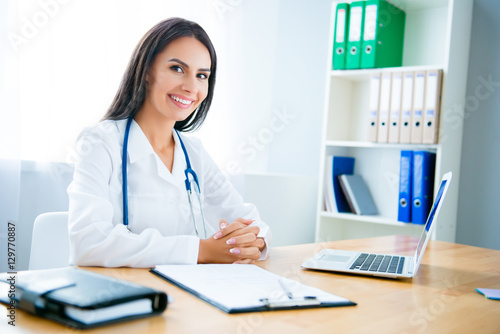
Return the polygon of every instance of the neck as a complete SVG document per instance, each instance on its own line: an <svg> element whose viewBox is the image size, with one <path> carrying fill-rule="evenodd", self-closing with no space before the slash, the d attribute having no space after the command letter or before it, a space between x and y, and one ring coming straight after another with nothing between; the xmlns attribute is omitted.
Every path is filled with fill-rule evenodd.
<svg viewBox="0 0 500 334"><path fill-rule="evenodd" d="M155 151L164 151L175 146L175 142L173 136L175 122L162 117L155 117L153 113L151 113L148 115L146 111L141 109L137 113L134 118L144 133Z"/></svg>

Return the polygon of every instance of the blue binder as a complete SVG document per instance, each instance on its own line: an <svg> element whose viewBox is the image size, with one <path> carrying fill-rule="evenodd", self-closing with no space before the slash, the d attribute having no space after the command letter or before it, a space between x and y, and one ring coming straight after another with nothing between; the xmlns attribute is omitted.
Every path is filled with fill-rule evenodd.
<svg viewBox="0 0 500 334"><path fill-rule="evenodd" d="M412 223L417 224L425 224L428 215L433 201L434 174L435 172L435 161L436 155L434 153L423 151L413 151L413 180L412 178L413 185L412 206L411 211Z"/></svg>
<svg viewBox="0 0 500 334"><path fill-rule="evenodd" d="M352 157L348 157L334 156L332 165L333 181L333 185L334 195L337 207L337 211L340 213L348 213L352 212L349 205L347 200L343 192L339 181L338 176L344 174L354 174L354 163L355 159Z"/></svg>
<svg viewBox="0 0 500 334"><path fill-rule="evenodd" d="M403 150L401 151L400 166L399 195L398 214L398 221L407 223L411 223L412 190L412 178L413 172L412 168L413 162L413 151Z"/></svg>

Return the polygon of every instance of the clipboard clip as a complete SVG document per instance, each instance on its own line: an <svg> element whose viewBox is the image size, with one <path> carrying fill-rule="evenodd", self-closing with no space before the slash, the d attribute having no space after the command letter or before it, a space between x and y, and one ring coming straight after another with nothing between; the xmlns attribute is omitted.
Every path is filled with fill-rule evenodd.
<svg viewBox="0 0 500 334"><path fill-rule="evenodd" d="M306 297L294 298L286 300L272 300L268 298L262 298L258 300L264 304L264 306L271 309L287 308L292 307L302 307L320 305L321 301L314 296L304 296Z"/></svg>
<svg viewBox="0 0 500 334"><path fill-rule="evenodd" d="M269 298L262 298L258 300L264 304L264 306L270 309L288 308L295 307L305 307L319 305L322 303L314 296L294 297L292 291L288 287L285 282L281 279L279 279L278 282L280 286L283 290L288 299L284 300L281 299L277 300L273 300Z"/></svg>

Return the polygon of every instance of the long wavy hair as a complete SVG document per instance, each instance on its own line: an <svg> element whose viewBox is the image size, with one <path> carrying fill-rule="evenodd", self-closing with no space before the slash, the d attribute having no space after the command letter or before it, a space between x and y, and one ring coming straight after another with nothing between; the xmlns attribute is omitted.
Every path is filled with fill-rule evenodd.
<svg viewBox="0 0 500 334"><path fill-rule="evenodd" d="M191 37L195 38L203 44L208 49L211 59L210 75L208 79L209 86L207 96L194 112L189 115L185 120L176 122L174 128L179 131L193 131L200 127L205 119L212 102L214 90L216 74L216 66L217 62L215 50L211 41L207 34L201 26L194 22L179 18L170 18L159 23L148 31L139 42L133 53L113 101L103 119L118 120L133 117L144 103L146 96L146 74L150 67L154 62L157 55L170 43L175 40L182 37Z"/></svg>

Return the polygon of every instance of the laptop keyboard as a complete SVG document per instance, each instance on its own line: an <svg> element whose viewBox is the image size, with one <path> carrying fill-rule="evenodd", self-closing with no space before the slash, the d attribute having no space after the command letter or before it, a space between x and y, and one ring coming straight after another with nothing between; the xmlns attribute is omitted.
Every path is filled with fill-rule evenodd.
<svg viewBox="0 0 500 334"><path fill-rule="evenodd" d="M374 272L393 273L402 274L403 269L404 265L405 257L362 253L358 257L350 268L351 269L358 269L364 271Z"/></svg>

